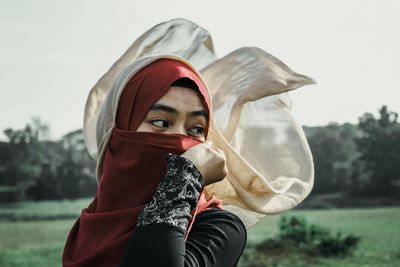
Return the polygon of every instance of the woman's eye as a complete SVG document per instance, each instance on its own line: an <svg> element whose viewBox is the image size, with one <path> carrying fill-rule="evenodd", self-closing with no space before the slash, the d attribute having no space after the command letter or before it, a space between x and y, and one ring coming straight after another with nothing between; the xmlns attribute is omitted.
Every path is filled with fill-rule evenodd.
<svg viewBox="0 0 400 267"><path fill-rule="evenodd" d="M157 127L162 128L168 128L169 124L168 125L168 121L162 120L155 120L151 121L151 124Z"/></svg>
<svg viewBox="0 0 400 267"><path fill-rule="evenodd" d="M204 133L204 128L202 127L193 127L189 129L189 132L192 134L197 136L205 134Z"/></svg>

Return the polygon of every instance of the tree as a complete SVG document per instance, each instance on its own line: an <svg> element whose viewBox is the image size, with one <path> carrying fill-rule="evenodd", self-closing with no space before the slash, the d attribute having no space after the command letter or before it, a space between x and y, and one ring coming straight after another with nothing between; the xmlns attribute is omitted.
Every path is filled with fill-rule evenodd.
<svg viewBox="0 0 400 267"><path fill-rule="evenodd" d="M346 194L354 193L352 189L357 183L354 181L355 177L360 177L359 172L362 167L356 168L359 155L354 139L357 133L357 127L348 123L341 125L334 123L330 123L329 125L322 127L305 128L314 160L315 172L316 177L313 192L315 194L338 192L342 192Z"/></svg>
<svg viewBox="0 0 400 267"><path fill-rule="evenodd" d="M394 197L399 193L400 169L400 125L398 121L398 114L389 110L386 106L382 106L379 111L379 117L375 118L374 114L366 113L360 118L358 126L361 132L360 136L356 139L356 143L361 155L361 159L365 164L365 168L370 174L370 180L367 192L370 195L386 197L390 196Z"/></svg>
<svg viewBox="0 0 400 267"><path fill-rule="evenodd" d="M36 184L31 187L28 192L29 197L33 199L62 199L67 198L71 199L83 197L94 196L97 188L97 183L95 177L95 162L90 156L84 143L83 134L82 130L77 130L64 135L58 142L48 141L44 141L45 145L44 160L42 164L42 174L37 180Z"/></svg>
<svg viewBox="0 0 400 267"><path fill-rule="evenodd" d="M47 140L48 137L49 127L38 118L32 118L32 121L26 125L24 129L14 130L9 128L4 131L8 139L8 143L0 142L0 187L8 189L7 196L2 198L11 201L30 199L36 200L47 199L75 198L92 196L96 193L97 183L95 177L95 162L90 156L85 147L82 130L73 131L63 136L60 140L56 141ZM13 196L9 197L11 191Z"/></svg>
<svg viewBox="0 0 400 267"><path fill-rule="evenodd" d="M35 184L41 173L41 162L43 158L43 147L39 139L48 135L49 127L38 118L32 116L31 123L26 124L25 128L18 130L6 129L4 132L8 139L8 151L9 155L8 160L5 161L3 167L7 170L2 178L1 184L4 185L4 184L16 187L17 194L16 199L21 200L26 198L26 192L31 186Z"/></svg>

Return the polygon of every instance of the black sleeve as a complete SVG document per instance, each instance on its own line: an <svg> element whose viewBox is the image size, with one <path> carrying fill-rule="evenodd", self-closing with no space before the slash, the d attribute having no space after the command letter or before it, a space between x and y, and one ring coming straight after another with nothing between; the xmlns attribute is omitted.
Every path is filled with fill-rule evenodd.
<svg viewBox="0 0 400 267"><path fill-rule="evenodd" d="M184 239L188 222L191 217L190 212L196 205L203 183L201 175L192 163L188 160L179 156L171 154L167 157L168 161L167 174L160 183L152 200L139 215L138 222L133 235L129 242L123 258L119 267L138 266L165 267L202 266L200 267L216 266L226 267L235 266L244 248L246 241L246 230L240 219L231 213L217 208L211 209L198 214L186 241Z"/></svg>
<svg viewBox="0 0 400 267"><path fill-rule="evenodd" d="M191 161L178 155L168 154L167 159L167 171L165 176L161 181L156 190L150 202L144 208L139 215L138 219L137 226L142 226L154 224L166 224L179 227L186 232L191 216L190 212L196 207L200 193L204 183L201 174Z"/></svg>
<svg viewBox="0 0 400 267"><path fill-rule="evenodd" d="M134 266L153 267L230 267L236 266L245 246L247 236L245 227L239 218L235 215L227 211L214 208L198 214L186 241L184 239L185 233L180 227L163 224L156 224L139 227L137 227L131 240L130 240L120 267L130 267Z"/></svg>

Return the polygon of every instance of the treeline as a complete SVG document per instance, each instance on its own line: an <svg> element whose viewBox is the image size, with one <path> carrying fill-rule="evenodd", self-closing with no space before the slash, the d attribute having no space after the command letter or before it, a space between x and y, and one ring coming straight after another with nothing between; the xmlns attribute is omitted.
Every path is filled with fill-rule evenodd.
<svg viewBox="0 0 400 267"><path fill-rule="evenodd" d="M379 199L385 204L393 203L393 199L400 199L400 126L397 113L391 111L385 105L379 109L378 117L368 112L360 117L356 125L346 123L341 125L333 123L323 127L304 127L313 154L315 167L315 185L311 196L341 192L338 196L342 201L360 198L368 199L372 201ZM348 206L356 203L344 203Z"/></svg>
<svg viewBox="0 0 400 267"><path fill-rule="evenodd" d="M6 129L4 132L9 141L0 143L0 201L38 200L49 199L63 199L67 198L72 199L93 196L96 191L97 183L95 178L95 161L91 158L86 149L83 137L82 130L73 131L65 135L58 141L51 141L47 139L49 128L37 118L33 118L31 122L27 124L25 128L20 130Z"/></svg>
<svg viewBox="0 0 400 267"><path fill-rule="evenodd" d="M333 123L320 127L304 127L313 154L315 165L315 185L311 196L339 194L339 199L347 199L355 197L373 199L381 198L388 199L398 199L400 195L400 124L398 120L398 114L384 106L380 108L378 116L367 113L360 117L356 125L346 123L341 125ZM6 129L4 132L7 137L7 142L0 142L0 201L8 201L75 198L95 196L97 184L95 177L95 162L89 155L85 147L82 130L70 132L57 141L48 140L48 126L44 124L36 117L22 130Z"/></svg>

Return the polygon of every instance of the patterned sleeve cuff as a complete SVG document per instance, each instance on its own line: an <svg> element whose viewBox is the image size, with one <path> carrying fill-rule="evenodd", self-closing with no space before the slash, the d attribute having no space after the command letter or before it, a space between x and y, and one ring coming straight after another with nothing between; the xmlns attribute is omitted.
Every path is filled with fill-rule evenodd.
<svg viewBox="0 0 400 267"><path fill-rule="evenodd" d="M203 187L204 182L203 178L200 172L194 164L188 159L179 155L178 155L170 153L166 156L166 158L168 162L167 169L175 168L181 166L181 168L185 170L187 172L191 173L191 174L195 180L197 180Z"/></svg>
<svg viewBox="0 0 400 267"><path fill-rule="evenodd" d="M152 224L159 224L161 223L181 227L185 232L191 216L190 212L196 207L199 196L204 183L203 179L199 171L190 160L180 156L171 153L167 155L167 173L158 186L154 195L150 203L147 204L139 216L137 225L142 226Z"/></svg>

